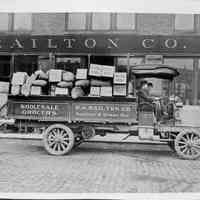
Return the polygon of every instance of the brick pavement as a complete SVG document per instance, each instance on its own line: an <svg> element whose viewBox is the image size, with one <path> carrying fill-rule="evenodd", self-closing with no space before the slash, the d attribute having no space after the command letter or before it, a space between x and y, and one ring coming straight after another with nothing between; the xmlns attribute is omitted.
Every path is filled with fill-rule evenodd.
<svg viewBox="0 0 200 200"><path fill-rule="evenodd" d="M178 159L176 155L172 153L168 147L163 145L156 145L118 144L91 144L87 143L83 144L78 148L72 151L70 155L58 157L48 155L43 148L41 141L30 141L12 140L0 139L0 192L40 192L79 193L86 192L90 193L101 192L105 193L146 192L200 192L200 160L191 161Z"/></svg>

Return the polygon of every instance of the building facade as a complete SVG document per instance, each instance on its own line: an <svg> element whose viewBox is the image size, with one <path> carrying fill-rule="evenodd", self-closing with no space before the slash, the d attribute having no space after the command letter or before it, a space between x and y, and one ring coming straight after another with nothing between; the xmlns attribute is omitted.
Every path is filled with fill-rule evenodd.
<svg viewBox="0 0 200 200"><path fill-rule="evenodd" d="M0 80L9 80L13 72L20 71L25 71L30 74L40 67L39 63L49 63L45 67L75 70L78 67L87 67L89 63L93 63L109 65L115 65L124 70L135 64L146 63L157 63L168 64L176 68L180 71L180 75L177 79L176 84L176 94L182 98L185 104L200 104L200 15L187 14L157 14L113 13L16 13L0 13ZM154 85L162 87L162 83ZM158 92L161 89L157 87Z"/></svg>

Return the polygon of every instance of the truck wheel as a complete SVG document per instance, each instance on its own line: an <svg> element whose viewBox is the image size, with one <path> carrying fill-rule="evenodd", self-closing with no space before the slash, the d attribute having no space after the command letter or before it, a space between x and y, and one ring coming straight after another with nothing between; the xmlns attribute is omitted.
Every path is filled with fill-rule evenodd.
<svg viewBox="0 0 200 200"><path fill-rule="evenodd" d="M44 146L47 152L52 155L63 155L69 153L72 148L74 144L74 135L71 129L68 127L64 125L60 124L55 124L50 126L44 131L43 138Z"/></svg>
<svg viewBox="0 0 200 200"><path fill-rule="evenodd" d="M200 158L200 134L195 131L195 133L192 129L191 131L188 130L186 131L181 132L176 136L175 141L175 149L177 153L181 158L186 159L191 159L189 160L197 159L199 156Z"/></svg>

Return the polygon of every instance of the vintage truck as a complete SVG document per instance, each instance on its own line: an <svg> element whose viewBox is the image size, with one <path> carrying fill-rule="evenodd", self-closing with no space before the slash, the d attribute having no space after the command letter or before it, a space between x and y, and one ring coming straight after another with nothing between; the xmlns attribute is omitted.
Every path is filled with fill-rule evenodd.
<svg viewBox="0 0 200 200"><path fill-rule="evenodd" d="M15 125L19 127L34 127L41 128L43 136L44 146L48 153L55 155L63 155L69 153L72 148L97 135L104 136L110 133L119 134L124 134L126 138L137 135L140 140L166 142L182 159L195 159L200 157L200 127L196 126L187 126L181 123L178 114L182 106L180 102L176 102L176 98L170 98L168 93L167 102L165 96L165 112L158 112L159 108L149 103L139 104L136 89L134 88L133 96L121 97L81 97L73 100L71 97L57 96L15 96L9 95L8 100L8 118L15 119ZM154 78L164 79L169 81L173 87L175 78L179 75L178 71L174 68L164 65L149 65L145 64L130 67L130 76L128 81L136 82L137 79L153 77ZM157 105L161 105L162 99L160 96L157 101Z"/></svg>

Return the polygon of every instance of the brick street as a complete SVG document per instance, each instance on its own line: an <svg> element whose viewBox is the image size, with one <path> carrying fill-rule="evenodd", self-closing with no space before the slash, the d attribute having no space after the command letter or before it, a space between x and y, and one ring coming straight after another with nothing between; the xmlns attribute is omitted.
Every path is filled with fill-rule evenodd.
<svg viewBox="0 0 200 200"><path fill-rule="evenodd" d="M75 149L68 155L59 157L48 155L42 146L42 142L38 141L14 140L0 139L0 192L47 192L72 193L93 192L114 193L118 192L122 193L147 192L200 192L200 160L191 161L179 159L166 145L156 145L118 144L86 143Z"/></svg>

